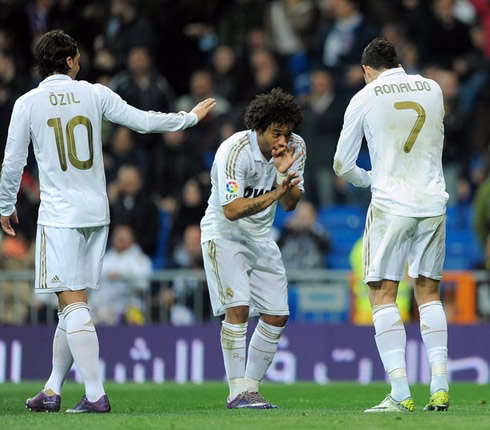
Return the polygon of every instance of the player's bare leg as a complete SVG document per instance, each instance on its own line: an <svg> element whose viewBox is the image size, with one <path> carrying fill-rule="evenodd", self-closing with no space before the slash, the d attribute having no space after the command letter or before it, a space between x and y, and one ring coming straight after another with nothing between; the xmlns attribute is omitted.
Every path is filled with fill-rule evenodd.
<svg viewBox="0 0 490 430"><path fill-rule="evenodd" d="M449 408L449 388L447 374L447 363L448 359L447 340L447 319L440 298L440 281L431 279L420 275L416 280L415 293L415 299L419 307L420 323L420 329L422 338L426 348L431 369L430 400L424 410L431 410L444 411Z"/></svg>
<svg viewBox="0 0 490 430"><path fill-rule="evenodd" d="M412 412L414 407L406 372L405 352L406 346L406 335L404 326L396 301L398 282L390 280L383 280L369 283L369 294L372 310L376 344L385 370L389 377L391 385L391 393L378 405L366 410L366 412Z"/></svg>

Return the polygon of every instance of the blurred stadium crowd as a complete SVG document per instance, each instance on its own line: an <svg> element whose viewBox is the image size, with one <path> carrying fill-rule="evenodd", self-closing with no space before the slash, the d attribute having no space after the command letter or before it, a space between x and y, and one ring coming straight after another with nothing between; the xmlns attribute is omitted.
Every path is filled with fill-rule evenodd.
<svg viewBox="0 0 490 430"><path fill-rule="evenodd" d="M112 220L109 257L104 274L106 282L125 283L135 290L147 288L149 274L154 269L201 268L199 222L203 214L210 189L209 172L215 150L224 139L244 127L242 119L245 106L254 96L278 86L293 93L304 109L306 119L297 132L306 140L308 155L305 177L306 203L294 218L278 213L277 234L288 268L350 268L349 253L362 231L362 216L369 203L369 190L353 188L333 175L332 162L347 102L364 84L359 62L363 48L376 36L384 36L394 44L407 73L420 73L437 81L443 90L446 110L443 162L450 199L448 226L458 232L463 247L455 253L466 261L451 260L459 270L483 268L490 258L490 185L489 178L490 110L490 2L486 0L123 0L0 0L0 161L3 155L12 107L18 97L40 83L33 67L32 46L43 32L59 27L79 41L82 69L77 78L108 85L129 103L141 109L168 112L189 109L205 97L216 97L218 106L196 128L160 135L138 135L125 128L107 125L103 132L104 153ZM32 269L34 265L33 244L39 195L36 164L31 154L23 179L17 207L20 219L17 238L3 238L0 245L0 270ZM171 304L177 294L167 292L157 298ZM367 150L364 146L358 163L369 165ZM471 256L465 244L487 251ZM339 237L340 227L351 230L348 237ZM114 304L115 297L100 297L98 301ZM129 262L139 261L131 271ZM353 209L348 215L343 208Z"/></svg>

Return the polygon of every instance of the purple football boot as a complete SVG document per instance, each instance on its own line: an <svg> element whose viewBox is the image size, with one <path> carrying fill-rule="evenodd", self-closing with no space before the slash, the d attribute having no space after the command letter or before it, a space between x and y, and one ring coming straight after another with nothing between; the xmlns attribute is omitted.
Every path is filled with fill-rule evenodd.
<svg viewBox="0 0 490 430"><path fill-rule="evenodd" d="M74 408L66 410L67 413L107 413L111 411L110 403L108 397L104 394L100 399L94 402L90 402L84 394L80 401Z"/></svg>
<svg viewBox="0 0 490 430"><path fill-rule="evenodd" d="M268 402L257 392L248 392L249 396L250 396L256 400L256 402L261 403L265 403L266 405L265 409L275 409L280 407L276 405L274 405Z"/></svg>
<svg viewBox="0 0 490 430"><path fill-rule="evenodd" d="M50 395L46 394L42 389L35 397L26 399L26 408L32 411L41 412L58 412L60 409L61 400L61 396L56 394Z"/></svg>
<svg viewBox="0 0 490 430"><path fill-rule="evenodd" d="M259 393L251 393L245 391L238 395L232 400L227 399L227 408L230 409L240 408L247 409L269 409L276 408L278 406L272 405L262 398Z"/></svg>

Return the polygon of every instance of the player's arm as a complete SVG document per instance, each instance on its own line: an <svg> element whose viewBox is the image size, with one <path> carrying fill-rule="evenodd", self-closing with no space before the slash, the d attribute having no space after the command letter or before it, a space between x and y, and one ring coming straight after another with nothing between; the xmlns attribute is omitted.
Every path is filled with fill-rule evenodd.
<svg viewBox="0 0 490 430"><path fill-rule="evenodd" d="M18 223L17 213L15 207L17 196L20 186L23 170L26 164L28 153L28 148L30 141L30 135L29 118L26 110L24 106L21 102L17 101L14 106L8 132L8 134L0 180L0 206L1 222L3 231L9 235L15 236L15 232L11 225L11 221L14 223Z"/></svg>
<svg viewBox="0 0 490 430"><path fill-rule="evenodd" d="M356 95L351 101L345 113L343 128L341 132L334 158L333 169L336 175L357 187L367 187L371 185L371 176L366 170L358 167L356 163L359 153L364 135L362 127L362 105L361 98Z"/></svg>
<svg viewBox="0 0 490 430"><path fill-rule="evenodd" d="M231 202L223 206L223 211L226 218L232 221L257 214L270 206L275 202L284 198L287 202L291 202L295 199L296 193L291 190L296 189L299 193L298 201L301 196L301 191L297 187L299 180L295 171L287 174L288 175L277 188L260 196L251 199L242 197L236 198ZM297 199L294 205L296 205Z"/></svg>
<svg viewBox="0 0 490 430"><path fill-rule="evenodd" d="M98 92L101 102L104 118L110 121L127 127L139 133L154 133L176 131L194 126L208 114L216 105L215 99L209 98L197 104L190 112L166 113L140 110L130 105L117 94L107 87L95 83L94 88Z"/></svg>
<svg viewBox="0 0 490 430"><path fill-rule="evenodd" d="M235 221L239 219L257 214L270 206L281 198L286 193L288 188L292 187L297 185L297 175L292 173L287 181L283 181L283 185L276 188L269 192L253 198L244 197L246 182L247 178L254 166L254 161L248 153L239 145L235 145L225 149L218 149L215 159L215 166L218 178L217 183L218 193L220 201L225 217L231 221Z"/></svg>
<svg viewBox="0 0 490 430"><path fill-rule="evenodd" d="M290 187L285 194L281 197L279 201L281 204L282 208L286 211L291 211L295 209L298 202L301 198L303 193L302 192L298 187Z"/></svg>

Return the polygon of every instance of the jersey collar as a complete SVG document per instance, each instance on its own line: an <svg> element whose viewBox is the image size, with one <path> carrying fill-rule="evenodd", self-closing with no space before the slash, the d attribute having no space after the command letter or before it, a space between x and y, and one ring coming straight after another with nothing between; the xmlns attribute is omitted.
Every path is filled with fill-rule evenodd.
<svg viewBox="0 0 490 430"><path fill-rule="evenodd" d="M72 78L70 76L63 74L54 74L44 79L40 84L41 85L47 84L56 81L63 81L70 80L71 82Z"/></svg>
<svg viewBox="0 0 490 430"><path fill-rule="evenodd" d="M386 77L391 76L406 74L405 69L404 71L403 67L399 67L395 68L389 69L380 74L377 79Z"/></svg>

